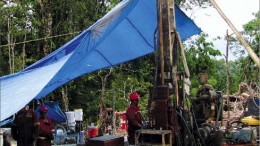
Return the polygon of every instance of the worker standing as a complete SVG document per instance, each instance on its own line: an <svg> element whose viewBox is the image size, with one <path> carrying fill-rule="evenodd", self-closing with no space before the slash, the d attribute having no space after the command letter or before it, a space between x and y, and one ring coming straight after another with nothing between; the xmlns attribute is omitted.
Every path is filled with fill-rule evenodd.
<svg viewBox="0 0 260 146"><path fill-rule="evenodd" d="M40 124L39 133L39 137L37 142L37 146L51 146L51 140L55 139L54 138L53 136L54 124L52 120L46 116L48 111L47 107L43 105L43 106L40 107L40 116L39 120Z"/></svg>
<svg viewBox="0 0 260 146"><path fill-rule="evenodd" d="M139 101L140 97L139 96L136 92L132 92L129 97L131 102L129 107L126 112L126 116L128 123L128 141L130 145L134 145L135 143L135 131L142 128L142 123L144 119L141 113L140 114Z"/></svg>
<svg viewBox="0 0 260 146"><path fill-rule="evenodd" d="M17 146L34 146L38 138L39 128L39 123L38 118L36 114L33 110L29 109L29 106L27 106L18 112L13 122L11 129L11 131L13 139L17 141Z"/></svg>

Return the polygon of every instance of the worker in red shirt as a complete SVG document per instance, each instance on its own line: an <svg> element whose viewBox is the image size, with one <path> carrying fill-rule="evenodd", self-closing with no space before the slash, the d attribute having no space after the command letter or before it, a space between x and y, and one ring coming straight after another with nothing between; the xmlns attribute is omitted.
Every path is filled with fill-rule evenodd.
<svg viewBox="0 0 260 146"><path fill-rule="evenodd" d="M39 133L39 137L37 142L37 146L51 146L51 139L52 141L54 137L53 136L54 124L52 120L46 116L46 115L48 111L47 107L43 105L43 106L40 107L40 116L39 120L40 124Z"/></svg>
<svg viewBox="0 0 260 146"><path fill-rule="evenodd" d="M142 123L144 119L141 113L140 114L140 109L138 105L139 105L139 96L136 92L132 92L129 97L131 102L129 107L126 112L126 116L128 123L128 141L130 145L134 145L135 143L135 131L142 128Z"/></svg>
<svg viewBox="0 0 260 146"><path fill-rule="evenodd" d="M17 141L17 146L34 146L38 138L39 130L39 123L38 118L35 112L31 109L29 109L29 106L27 106L18 112L12 124L11 131L13 139Z"/></svg>

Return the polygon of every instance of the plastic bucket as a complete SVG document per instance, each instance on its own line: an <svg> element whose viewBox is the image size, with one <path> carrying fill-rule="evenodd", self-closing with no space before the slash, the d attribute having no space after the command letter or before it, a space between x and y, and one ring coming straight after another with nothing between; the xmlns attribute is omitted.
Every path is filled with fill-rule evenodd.
<svg viewBox="0 0 260 146"><path fill-rule="evenodd" d="M83 121L83 110L81 109L76 109L74 110L75 114L75 121Z"/></svg>
<svg viewBox="0 0 260 146"><path fill-rule="evenodd" d="M72 127L76 125L75 118L75 112L65 112L67 119L67 123L69 127Z"/></svg>

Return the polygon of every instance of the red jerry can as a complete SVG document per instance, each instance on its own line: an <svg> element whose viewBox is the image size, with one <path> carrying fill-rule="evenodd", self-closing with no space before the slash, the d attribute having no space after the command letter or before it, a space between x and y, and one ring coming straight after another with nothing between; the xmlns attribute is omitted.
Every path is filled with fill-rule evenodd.
<svg viewBox="0 0 260 146"><path fill-rule="evenodd" d="M127 128L127 120L125 115L122 115L120 118L120 130L126 130Z"/></svg>

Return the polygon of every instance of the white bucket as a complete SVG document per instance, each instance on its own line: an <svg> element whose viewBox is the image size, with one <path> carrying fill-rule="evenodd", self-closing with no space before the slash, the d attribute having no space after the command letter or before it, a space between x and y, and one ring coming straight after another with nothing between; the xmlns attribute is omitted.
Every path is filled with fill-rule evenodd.
<svg viewBox="0 0 260 146"><path fill-rule="evenodd" d="M72 123L68 123L68 127L75 127L76 123L77 122L70 122Z"/></svg>
<svg viewBox="0 0 260 146"><path fill-rule="evenodd" d="M75 121L83 121L83 110L81 109L76 109L74 110L75 114Z"/></svg>
<svg viewBox="0 0 260 146"><path fill-rule="evenodd" d="M71 112L65 112L67 119L68 124L71 123L75 123L75 112L73 111L69 111Z"/></svg>

